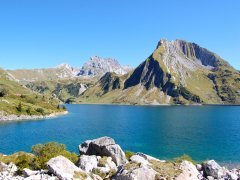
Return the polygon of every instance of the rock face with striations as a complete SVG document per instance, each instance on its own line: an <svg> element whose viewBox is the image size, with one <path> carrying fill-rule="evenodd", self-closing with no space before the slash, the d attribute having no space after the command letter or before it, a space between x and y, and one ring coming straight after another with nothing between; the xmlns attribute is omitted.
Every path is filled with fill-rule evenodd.
<svg viewBox="0 0 240 180"><path fill-rule="evenodd" d="M116 59L108 58L103 58L96 56L94 56L90 58L90 60L85 63L78 74L78 76L98 76L103 75L108 72L113 72L117 74L122 75L128 73L131 69L130 67L126 66L121 66L117 60Z"/></svg>
<svg viewBox="0 0 240 180"><path fill-rule="evenodd" d="M114 139L113 139L109 137L108 137L97 138L99 139L90 140L86 141L80 145L79 144L79 148L80 154L91 155L104 156L108 156L112 157L113 162L118 166L126 163L127 161L125 155L125 154L119 145L115 143Z"/></svg>

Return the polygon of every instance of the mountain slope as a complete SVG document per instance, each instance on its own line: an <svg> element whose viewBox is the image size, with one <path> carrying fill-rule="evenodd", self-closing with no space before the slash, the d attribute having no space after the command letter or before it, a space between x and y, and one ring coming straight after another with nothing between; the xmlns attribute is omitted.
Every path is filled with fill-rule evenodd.
<svg viewBox="0 0 240 180"><path fill-rule="evenodd" d="M240 73L229 65L229 64L217 55L204 48L194 43L190 43L182 40L171 41L169 42L163 39L158 43L157 47L151 55L133 71L123 78L123 85L117 93L107 92L104 96L105 100L109 93L111 100L107 103L119 103L142 104L206 104L240 104L240 82L239 84ZM88 102L87 99L96 96L96 93L89 93L88 98L86 96L91 90L93 87L89 89L82 95L83 101ZM100 101L103 97L99 96L96 102ZM99 82L96 86L99 86Z"/></svg>
<svg viewBox="0 0 240 180"><path fill-rule="evenodd" d="M58 108L59 101L53 97L49 96L44 96L32 91L25 86L18 83L12 75L2 69L0 69L0 110L1 116L5 114L10 115L10 114L23 115L47 115L52 113L64 111L62 109Z"/></svg>

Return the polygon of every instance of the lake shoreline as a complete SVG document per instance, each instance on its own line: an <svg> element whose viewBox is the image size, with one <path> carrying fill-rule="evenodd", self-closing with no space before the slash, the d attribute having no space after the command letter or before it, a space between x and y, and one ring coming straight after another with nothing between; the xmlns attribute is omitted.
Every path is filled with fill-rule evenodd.
<svg viewBox="0 0 240 180"><path fill-rule="evenodd" d="M68 111L64 111L62 112L58 112L52 113L48 115L14 115L16 114L8 115L4 115L0 116L0 122L10 122L14 121L31 120L38 120L45 119L54 118L59 116L68 114Z"/></svg>
<svg viewBox="0 0 240 180"><path fill-rule="evenodd" d="M167 106L197 106L195 107L202 106L240 106L240 104L129 104L113 103L71 103L74 105L106 105L113 106L111 105L116 106L114 105L119 106L147 106L151 107L156 106L156 107L160 106L158 107L164 106L162 107Z"/></svg>
<svg viewBox="0 0 240 180"><path fill-rule="evenodd" d="M38 148L34 147L31 153L21 152L17 152L11 155L0 155L0 179L16 179L20 180L29 179L54 179L52 180L63 179L69 180L76 179L101 180L108 179L117 180L124 179L129 180L146 178L146 180L166 179L187 180L223 179L236 180L240 179L240 170L236 165L231 168L219 164L214 160L208 160L200 162L196 162L189 155L184 155L171 160L166 160L160 159L145 153L139 152L124 151L118 143L112 138L107 136L103 136L96 139L86 140L80 143L78 146L79 153L72 153L63 148L60 152L59 149L63 145L54 142L38 145ZM78 172L81 176L76 176L76 172ZM54 149L58 149L58 151L54 151Z"/></svg>

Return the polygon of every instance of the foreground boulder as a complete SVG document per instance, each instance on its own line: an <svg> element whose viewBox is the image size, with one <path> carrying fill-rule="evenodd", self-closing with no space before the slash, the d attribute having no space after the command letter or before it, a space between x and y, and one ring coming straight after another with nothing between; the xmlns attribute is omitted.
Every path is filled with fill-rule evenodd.
<svg viewBox="0 0 240 180"><path fill-rule="evenodd" d="M98 164L98 160L97 156L93 155L90 156L86 155L81 155L77 163L78 167L87 172L91 172L94 168L96 168Z"/></svg>
<svg viewBox="0 0 240 180"><path fill-rule="evenodd" d="M139 166L138 164L132 163L133 164L128 164L121 169L120 170L115 177L111 178L114 180L155 180L157 176L157 172L155 171L151 168L147 166Z"/></svg>
<svg viewBox="0 0 240 180"><path fill-rule="evenodd" d="M47 162L47 165L49 172L57 176L59 179L64 180L81 179L91 180L92 178L85 172L76 166L69 160L66 158L62 156L58 156L58 157L53 158Z"/></svg>
<svg viewBox="0 0 240 180"><path fill-rule="evenodd" d="M187 161L183 161L180 166L180 168L182 171L182 173L175 179L178 180L194 180L203 179L202 175L200 174L195 165L194 166L191 162Z"/></svg>
<svg viewBox="0 0 240 180"><path fill-rule="evenodd" d="M7 164L0 162L0 180L5 180L20 179L24 179L19 176L15 176L17 173L18 168L17 168L15 164L11 163L7 165Z"/></svg>
<svg viewBox="0 0 240 180"><path fill-rule="evenodd" d="M79 148L80 154L90 155L103 156L111 156L113 161L117 166L125 164L127 161L125 154L119 145L115 143L114 139L113 139L109 137L102 137L100 138L86 141L80 145L79 144Z"/></svg>
<svg viewBox="0 0 240 180"><path fill-rule="evenodd" d="M213 160L208 160L210 161L207 161L203 163L202 162L203 174L206 177L212 177L216 179L220 179L223 178L228 179L227 176L228 170L226 168L222 167L217 163Z"/></svg>

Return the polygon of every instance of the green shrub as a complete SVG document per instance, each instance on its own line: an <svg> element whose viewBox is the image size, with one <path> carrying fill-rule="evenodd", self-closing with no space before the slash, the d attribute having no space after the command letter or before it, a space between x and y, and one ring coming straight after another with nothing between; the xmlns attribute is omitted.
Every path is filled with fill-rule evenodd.
<svg viewBox="0 0 240 180"><path fill-rule="evenodd" d="M29 106L26 110L27 114L31 115L31 108Z"/></svg>
<svg viewBox="0 0 240 180"><path fill-rule="evenodd" d="M131 156L132 156L136 153L129 151L125 151L125 155L128 161L129 159L130 161Z"/></svg>
<svg viewBox="0 0 240 180"><path fill-rule="evenodd" d="M72 152L67 151L65 145L53 142L50 142L46 144L38 144L32 147L32 152L35 156L36 155L38 163L36 163L39 167L37 168L42 169L46 168L45 164L52 158L60 155L64 156L74 163L76 163L78 159L77 155L74 153L70 153Z"/></svg>
<svg viewBox="0 0 240 180"><path fill-rule="evenodd" d="M34 169L35 165L34 165L36 161L36 157L32 154L23 152L17 152L19 153L15 153L11 155L7 156L0 155L0 162L2 162L8 164L11 162L15 164L18 168L18 174L22 174L22 170L25 168Z"/></svg>
<svg viewBox="0 0 240 180"><path fill-rule="evenodd" d="M36 111L42 114L44 114L44 109L40 108L37 108Z"/></svg>
<svg viewBox="0 0 240 180"><path fill-rule="evenodd" d="M26 98L26 95L21 94L20 97L22 98Z"/></svg>
<svg viewBox="0 0 240 180"><path fill-rule="evenodd" d="M22 112L22 106L21 101L16 108L18 110L16 111Z"/></svg>
<svg viewBox="0 0 240 180"><path fill-rule="evenodd" d="M0 97L3 97L7 95L8 91L4 88L1 87L0 90Z"/></svg>

